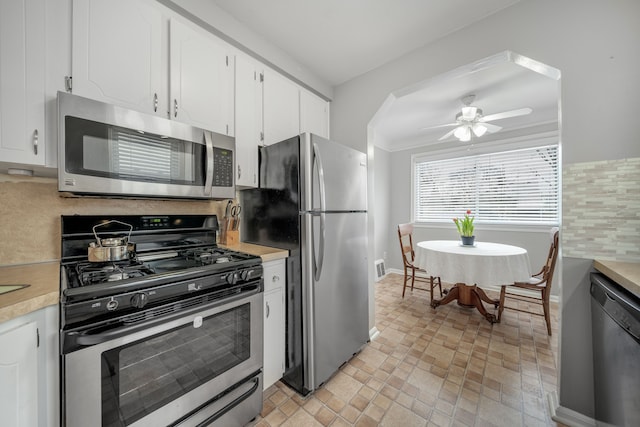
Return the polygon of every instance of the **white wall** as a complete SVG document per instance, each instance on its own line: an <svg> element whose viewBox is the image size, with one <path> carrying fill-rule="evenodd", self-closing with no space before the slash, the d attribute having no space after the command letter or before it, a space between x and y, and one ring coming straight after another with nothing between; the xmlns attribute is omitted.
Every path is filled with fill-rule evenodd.
<svg viewBox="0 0 640 427"><path fill-rule="evenodd" d="M390 216L392 207L388 200L388 196L392 191L394 178L391 174L392 170L390 166L391 153L376 147L374 153L374 161L373 184L376 193L373 200L375 220L374 223L374 259L384 259L386 267L388 270L394 252L399 252L399 244L392 246L393 242L389 240L388 226L391 222ZM394 235L397 242L397 234ZM401 268L401 264L396 268Z"/></svg>
<svg viewBox="0 0 640 427"><path fill-rule="evenodd" d="M636 114L640 84L637 71L640 67L640 2L636 0L523 0L515 5L335 88L331 111L332 137L362 151L367 151L367 125L390 93L506 50L512 51L561 70L562 152L562 165L599 160L610 160L640 156L640 145ZM566 311L563 305L560 344L560 406L593 417L593 384L591 378L591 341L584 328L590 329L588 286L575 282L574 277L583 277L585 273L568 266L566 277L572 283L563 283L563 298L581 302L579 307ZM402 219L402 214L391 214L391 221L409 221L410 193L396 189L406 185L407 179L394 181L395 176L409 173L404 155L392 155L390 161L391 191L383 202L377 199L385 194L373 188L376 199L370 206L407 206L406 218ZM370 235L370 241L383 245L384 237ZM395 241L388 236L389 254ZM375 210L370 219L378 222ZM587 262L579 265L583 269L591 263ZM382 230L376 223L373 229Z"/></svg>
<svg viewBox="0 0 640 427"><path fill-rule="evenodd" d="M560 2L552 0L523 0L515 5L485 19L335 88L331 114L332 134L336 139L351 144L362 151L367 150L366 126L388 95L394 91L506 50L512 51L559 69L562 73L563 153L565 163L632 157L636 157L640 151L637 128L629 125L636 122L637 95L640 91L640 79L636 76L640 65L640 3L636 0L564 0Z"/></svg>

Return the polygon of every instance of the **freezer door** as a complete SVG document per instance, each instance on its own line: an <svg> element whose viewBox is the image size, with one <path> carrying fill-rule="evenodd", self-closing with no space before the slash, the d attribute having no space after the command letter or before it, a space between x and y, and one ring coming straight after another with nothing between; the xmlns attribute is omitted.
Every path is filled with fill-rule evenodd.
<svg viewBox="0 0 640 427"><path fill-rule="evenodd" d="M303 255L303 297L305 302L306 334L306 349L308 364L305 375L308 390L314 390L336 372L341 365L359 351L368 340L368 296L366 213L303 214L303 227L311 231L306 248ZM321 224L321 215L325 216L323 230ZM324 248L320 247L324 237Z"/></svg>
<svg viewBox="0 0 640 427"><path fill-rule="evenodd" d="M349 147L312 134L302 134L301 139L301 165L303 209L307 211L363 211L367 209L366 202L367 184L367 170L366 155Z"/></svg>

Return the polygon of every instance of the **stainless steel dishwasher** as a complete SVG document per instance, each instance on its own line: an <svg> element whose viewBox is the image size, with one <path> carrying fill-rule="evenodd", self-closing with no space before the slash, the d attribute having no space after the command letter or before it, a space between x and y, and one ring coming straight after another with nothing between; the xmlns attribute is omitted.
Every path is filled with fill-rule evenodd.
<svg viewBox="0 0 640 427"><path fill-rule="evenodd" d="M595 402L595 414L598 425L625 426L640 426L640 298L629 292L621 286L600 273L591 273L591 296Z"/></svg>

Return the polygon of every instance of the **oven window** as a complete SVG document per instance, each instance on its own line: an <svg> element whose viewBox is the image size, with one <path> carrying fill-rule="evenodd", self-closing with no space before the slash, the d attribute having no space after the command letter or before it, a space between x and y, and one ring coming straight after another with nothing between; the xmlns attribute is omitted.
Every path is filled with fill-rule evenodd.
<svg viewBox="0 0 640 427"><path fill-rule="evenodd" d="M65 147L65 168L70 173L125 180L199 186L204 185L206 147L202 144L180 139L152 134L74 117L66 116L65 121L66 142Z"/></svg>
<svg viewBox="0 0 640 427"><path fill-rule="evenodd" d="M102 392L102 426L125 426L132 423L248 359L250 355L250 304L248 303L204 319L201 327L196 327L191 323L144 340L113 349L102 353L101 364Z"/></svg>

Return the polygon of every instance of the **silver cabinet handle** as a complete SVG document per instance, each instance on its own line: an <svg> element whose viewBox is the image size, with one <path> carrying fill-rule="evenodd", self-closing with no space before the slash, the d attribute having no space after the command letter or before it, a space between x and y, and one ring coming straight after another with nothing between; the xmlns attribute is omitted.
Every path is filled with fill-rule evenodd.
<svg viewBox="0 0 640 427"><path fill-rule="evenodd" d="M238 179L242 178L241 177L241 166L239 165L237 166L238 170Z"/></svg>
<svg viewBox="0 0 640 427"><path fill-rule="evenodd" d="M268 302L266 302L266 318L268 318L270 314L270 308Z"/></svg>
<svg viewBox="0 0 640 427"><path fill-rule="evenodd" d="M35 128L34 133L33 140L34 154L37 155L38 155L38 130L36 129Z"/></svg>
<svg viewBox="0 0 640 427"><path fill-rule="evenodd" d="M174 117L177 117L178 111L178 104L177 99L174 99Z"/></svg>
<svg viewBox="0 0 640 427"><path fill-rule="evenodd" d="M274 275L272 278L272 282L275 282L273 283L280 281L280 277L278 275Z"/></svg>
<svg viewBox="0 0 640 427"><path fill-rule="evenodd" d="M157 112L158 102L158 98L157 93L154 93L154 100L153 105L154 105L153 109L154 107L154 112Z"/></svg>

